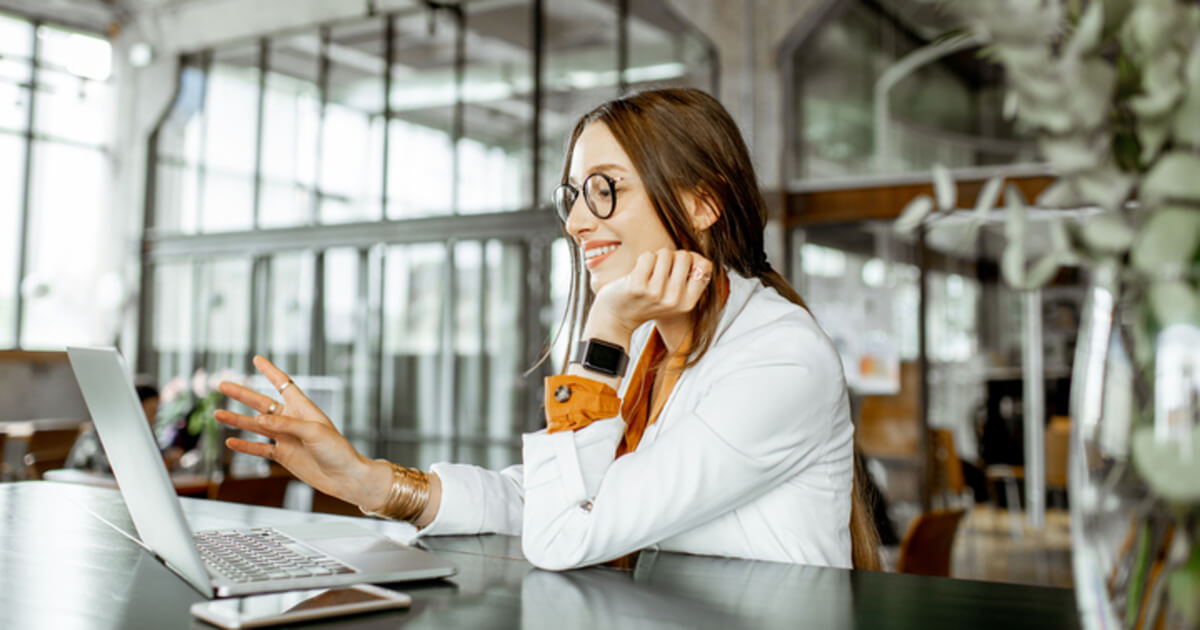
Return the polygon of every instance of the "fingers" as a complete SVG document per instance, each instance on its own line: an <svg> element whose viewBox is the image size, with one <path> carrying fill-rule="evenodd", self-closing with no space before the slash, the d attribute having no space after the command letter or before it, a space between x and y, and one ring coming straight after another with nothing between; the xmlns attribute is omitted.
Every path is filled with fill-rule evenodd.
<svg viewBox="0 0 1200 630"><path fill-rule="evenodd" d="M213 418L224 424L271 438L276 439L285 436L289 436L301 441L314 441L318 429L314 423L303 419L277 415L261 415L253 417L224 410L216 410Z"/></svg>
<svg viewBox="0 0 1200 630"><path fill-rule="evenodd" d="M672 250L664 248L654 253L654 262L653 269L647 283L647 296L661 298L664 294L665 289L672 270L672 266L675 259Z"/></svg>
<svg viewBox="0 0 1200 630"><path fill-rule="evenodd" d="M232 382L224 381L219 384L218 389L221 393L242 403L260 413L267 413L271 411L271 405L276 405L275 412L283 412L283 406L270 397L264 395Z"/></svg>
<svg viewBox="0 0 1200 630"><path fill-rule="evenodd" d="M662 299L663 308L672 309L682 303L685 290L692 267L692 253L682 250L677 250L671 256L671 263L670 274L666 281Z"/></svg>
<svg viewBox="0 0 1200 630"><path fill-rule="evenodd" d="M274 459L275 450L274 445L261 442L250 441L238 438L228 438L225 443L230 449L247 454L270 459Z"/></svg>
<svg viewBox="0 0 1200 630"><path fill-rule="evenodd" d="M699 300L700 297L710 285L713 271L712 262L698 254L691 254L692 259L680 306L686 310L691 310Z"/></svg>
<svg viewBox="0 0 1200 630"><path fill-rule="evenodd" d="M299 387L293 383L288 375L279 369L263 356L254 356L253 362L255 366L272 384L281 394L289 410L310 419L322 420L328 423L328 419L318 407L300 391ZM261 412L267 409L260 409Z"/></svg>

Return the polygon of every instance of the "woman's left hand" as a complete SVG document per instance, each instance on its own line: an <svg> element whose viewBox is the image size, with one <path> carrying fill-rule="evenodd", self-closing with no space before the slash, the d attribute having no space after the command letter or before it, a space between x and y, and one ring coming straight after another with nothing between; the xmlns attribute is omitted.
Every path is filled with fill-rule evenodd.
<svg viewBox="0 0 1200 630"><path fill-rule="evenodd" d="M712 262L692 251L664 249L653 252L646 252L640 255L630 273L604 286L598 291L588 318L587 328L599 330L611 330L623 336L628 334L647 321L688 313L693 309L711 280Z"/></svg>

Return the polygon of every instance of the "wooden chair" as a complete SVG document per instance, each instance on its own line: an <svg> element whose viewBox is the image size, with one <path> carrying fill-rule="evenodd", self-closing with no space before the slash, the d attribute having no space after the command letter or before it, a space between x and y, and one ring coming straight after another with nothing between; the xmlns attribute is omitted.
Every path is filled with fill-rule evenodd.
<svg viewBox="0 0 1200 630"><path fill-rule="evenodd" d="M950 572L951 551L958 526L965 513L962 509L929 512L918 516L909 527L901 543L896 572L922 575L948 577Z"/></svg>
<svg viewBox="0 0 1200 630"><path fill-rule="evenodd" d="M41 479L42 475L48 470L64 467L71 449L80 433L82 423L68 428L42 429L34 430L30 436L23 459L25 467L25 478L30 479Z"/></svg>
<svg viewBox="0 0 1200 630"><path fill-rule="evenodd" d="M1069 416L1054 416L1046 429L1044 441L1045 453L1046 487L1048 491L1056 491L1065 497L1068 487L1068 466L1071 424Z"/></svg>
<svg viewBox="0 0 1200 630"><path fill-rule="evenodd" d="M961 502L966 490L966 485L961 461L955 448L953 431L947 429L929 429L930 456L932 463L934 484L931 495L942 497L942 503L945 508L957 507Z"/></svg>
<svg viewBox="0 0 1200 630"><path fill-rule="evenodd" d="M207 499L272 507L283 507L287 486L292 478L284 476L267 476L265 477L237 478L226 478L217 483L209 484Z"/></svg>

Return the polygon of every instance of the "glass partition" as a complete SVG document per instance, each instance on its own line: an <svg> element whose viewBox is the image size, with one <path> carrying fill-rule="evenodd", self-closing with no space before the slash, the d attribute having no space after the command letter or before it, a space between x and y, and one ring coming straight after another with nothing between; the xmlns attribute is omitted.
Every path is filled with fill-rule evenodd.
<svg viewBox="0 0 1200 630"><path fill-rule="evenodd" d="M178 92L156 135L151 216L152 339L143 339L141 362L165 376L196 367L244 366L253 353L264 353L289 373L331 382L340 427L362 452L418 467L449 459L499 466L519 461L519 434L542 426L541 381L560 367L567 341L559 337L551 358L529 374L562 318L571 266L558 221L544 204L561 168L564 138L578 114L627 88L659 84L712 86L715 69L711 45L662 1L631 3L624 23L612 1L503 0L454 4L389 2L387 12L192 51L181 60ZM158 260L155 253L171 244L185 249L190 257ZM626 68L620 68L619 27L627 30ZM247 249L234 266L225 237ZM231 275L228 290L216 291L217 272ZM213 330L238 330L238 337L219 341ZM539 18L544 41L540 49L533 41ZM204 232L223 234L214 241L193 238Z"/></svg>

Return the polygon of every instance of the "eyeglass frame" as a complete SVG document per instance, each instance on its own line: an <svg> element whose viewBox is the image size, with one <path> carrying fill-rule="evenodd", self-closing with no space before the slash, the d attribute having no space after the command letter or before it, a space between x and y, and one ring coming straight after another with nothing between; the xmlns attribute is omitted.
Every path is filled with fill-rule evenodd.
<svg viewBox="0 0 1200 630"><path fill-rule="evenodd" d="M605 220L611 217L615 211L617 200L616 184L626 179L624 176L612 177L602 172L595 172L588 175L578 188L568 183L564 183L555 188L551 196L552 203L558 216L564 225L568 222L571 211L581 195L583 195L588 210L598 219ZM589 180L595 177L601 177L608 185L611 198L610 206L606 215L598 212L586 192ZM565 209L559 206L557 199L561 190L565 190L571 193L570 201Z"/></svg>

